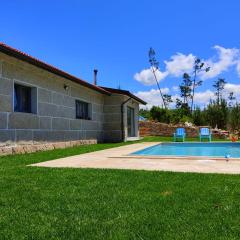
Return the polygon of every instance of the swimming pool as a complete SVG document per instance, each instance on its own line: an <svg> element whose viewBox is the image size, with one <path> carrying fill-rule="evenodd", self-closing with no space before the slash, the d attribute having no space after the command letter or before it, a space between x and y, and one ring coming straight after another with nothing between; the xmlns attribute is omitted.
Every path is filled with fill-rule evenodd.
<svg viewBox="0 0 240 240"><path fill-rule="evenodd" d="M230 143L163 143L150 147L144 149L133 153L130 155L151 156L175 156L180 157L189 156L201 156L201 157L205 156L210 157L223 158L227 156L233 158L240 158L240 143L232 143L228 142Z"/></svg>

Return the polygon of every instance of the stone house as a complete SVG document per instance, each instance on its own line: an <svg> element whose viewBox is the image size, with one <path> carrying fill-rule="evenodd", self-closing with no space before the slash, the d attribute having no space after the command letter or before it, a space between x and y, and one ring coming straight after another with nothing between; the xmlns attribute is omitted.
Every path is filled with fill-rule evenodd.
<svg viewBox="0 0 240 240"><path fill-rule="evenodd" d="M116 142L139 138L138 119L139 104L147 104L142 100L128 91L97 86L96 84L91 84L54 67L28 55L4 44L0 42L0 144L25 143L54 142L64 142L78 140L85 140L94 139L100 142Z"/></svg>

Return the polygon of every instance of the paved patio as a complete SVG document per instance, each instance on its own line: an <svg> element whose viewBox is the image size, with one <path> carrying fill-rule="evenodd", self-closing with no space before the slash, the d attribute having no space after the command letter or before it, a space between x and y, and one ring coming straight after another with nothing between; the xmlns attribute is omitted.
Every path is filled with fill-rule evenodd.
<svg viewBox="0 0 240 240"><path fill-rule="evenodd" d="M156 157L134 156L127 156L131 153L160 143L138 143L130 145L108 149L84 154L68 157L50 161L33 164L31 166L45 167L64 168L84 168L119 169L146 170L155 171L155 170L160 171L189 172L212 173L240 174L240 160L231 160L227 162L223 159L197 158L199 157L191 158L176 158Z"/></svg>

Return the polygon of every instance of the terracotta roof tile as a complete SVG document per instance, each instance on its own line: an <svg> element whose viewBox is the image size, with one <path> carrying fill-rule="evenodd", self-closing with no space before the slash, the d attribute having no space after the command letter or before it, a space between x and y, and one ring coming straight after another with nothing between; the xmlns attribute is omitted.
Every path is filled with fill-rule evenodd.
<svg viewBox="0 0 240 240"><path fill-rule="evenodd" d="M84 86L102 93L107 95L111 95L111 93L117 93L126 95L145 105L147 103L133 94L126 90L123 90L111 88L97 86L89 83L88 82L81 79L72 75L53 66L40 60L29 55L23 52L9 46L1 42L0 43L0 52L16 58L29 63L33 65L60 76L70 80Z"/></svg>
<svg viewBox="0 0 240 240"><path fill-rule="evenodd" d="M9 46L5 44L0 42L0 52L2 52L10 56L12 56L21 60L29 63L45 70L60 76L68 79L72 81L102 93L105 94L109 95L111 94L107 91L99 87L89 83L66 72L63 71L49 64L42 61L27 54Z"/></svg>

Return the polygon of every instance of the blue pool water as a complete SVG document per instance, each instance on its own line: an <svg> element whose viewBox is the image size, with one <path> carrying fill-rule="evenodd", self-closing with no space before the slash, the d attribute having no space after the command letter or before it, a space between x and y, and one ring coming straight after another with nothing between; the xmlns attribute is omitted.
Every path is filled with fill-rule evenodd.
<svg viewBox="0 0 240 240"><path fill-rule="evenodd" d="M199 156L220 157L225 157L228 155L232 158L240 158L240 143L162 143L133 153L130 155L137 155L150 156L148 155L157 156Z"/></svg>

